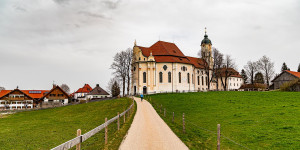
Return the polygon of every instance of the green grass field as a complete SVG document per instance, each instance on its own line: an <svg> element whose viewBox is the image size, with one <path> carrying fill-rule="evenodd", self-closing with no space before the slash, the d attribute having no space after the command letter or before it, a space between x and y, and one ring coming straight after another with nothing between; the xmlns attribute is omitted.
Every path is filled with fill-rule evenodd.
<svg viewBox="0 0 300 150"><path fill-rule="evenodd" d="M199 93L165 94L150 95L151 99L147 97L160 115L170 127L190 149L216 149L217 145L217 124L221 124L221 134L243 146L240 146L221 136L221 149L300 149L300 92L213 92L202 92ZM185 113L186 127L186 135L182 130L182 114ZM175 112L175 123L172 123L172 112ZM163 117L163 109L166 108L166 117ZM161 114L160 111L161 104L163 108Z"/></svg>
<svg viewBox="0 0 300 150"><path fill-rule="evenodd" d="M76 137L76 130L81 129L83 134L105 122L105 116L109 119L117 115L117 112L122 112L132 104L132 100L128 98L122 98L120 99L104 101L62 107L51 109L22 112L7 116L3 118L0 118L0 149L49 149L61 144L75 137ZM86 141L82 143L82 149L118 149L118 148L130 125L133 117L133 113L125 124L121 120L121 130L117 132L117 124L113 123L107 127L109 135L108 138L109 143L105 147L104 140L104 129Z"/></svg>

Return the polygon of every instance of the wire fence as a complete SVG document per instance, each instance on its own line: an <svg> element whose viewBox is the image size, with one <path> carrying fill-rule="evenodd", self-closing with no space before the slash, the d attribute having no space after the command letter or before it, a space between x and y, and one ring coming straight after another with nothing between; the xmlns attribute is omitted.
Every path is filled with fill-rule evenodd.
<svg viewBox="0 0 300 150"><path fill-rule="evenodd" d="M196 134L196 137L200 133L196 133L198 129L208 136L209 139L206 144L210 144L209 145L212 149L217 143L218 132L216 131L211 130L198 125L194 122L192 121L188 118L185 116L187 115L182 112L176 112L170 111L163 107L163 105L155 102L148 97L146 97L146 100L150 103L151 103L153 107L157 112L169 125L174 126L178 129L182 128L182 133L185 134ZM238 146L239 150L241 148L248 150L252 150L251 149L240 143L222 134L220 134L220 137L223 139L227 140L237 146ZM222 140L222 144L223 143L227 141ZM193 128L191 127L192 125L193 127Z"/></svg>

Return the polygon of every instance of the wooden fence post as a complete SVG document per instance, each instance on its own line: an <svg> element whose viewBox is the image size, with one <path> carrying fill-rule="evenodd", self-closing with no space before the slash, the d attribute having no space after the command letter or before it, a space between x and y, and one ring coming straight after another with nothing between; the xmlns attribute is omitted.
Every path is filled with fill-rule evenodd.
<svg viewBox="0 0 300 150"><path fill-rule="evenodd" d="M80 138L80 144L79 142L76 146L76 150L80 150L81 148L81 144L82 140ZM81 136L81 129L78 129L77 132L77 136Z"/></svg>
<svg viewBox="0 0 300 150"><path fill-rule="evenodd" d="M217 134L218 138L217 136L218 139L217 140L217 150L220 150L220 135L221 137L220 128L220 124L217 125L217 131L218 129Z"/></svg>
<svg viewBox="0 0 300 150"><path fill-rule="evenodd" d="M120 116L118 111L118 118L117 122L118 126L118 130L120 130Z"/></svg>
<svg viewBox="0 0 300 150"><path fill-rule="evenodd" d="M164 117L166 117L166 109L164 107Z"/></svg>
<svg viewBox="0 0 300 150"><path fill-rule="evenodd" d="M185 123L184 112L183 115L183 133L185 133Z"/></svg>
<svg viewBox="0 0 300 150"><path fill-rule="evenodd" d="M172 122L174 122L174 111L173 114Z"/></svg>
<svg viewBox="0 0 300 150"><path fill-rule="evenodd" d="M107 144L108 140L108 129L107 118L105 118L105 144Z"/></svg>

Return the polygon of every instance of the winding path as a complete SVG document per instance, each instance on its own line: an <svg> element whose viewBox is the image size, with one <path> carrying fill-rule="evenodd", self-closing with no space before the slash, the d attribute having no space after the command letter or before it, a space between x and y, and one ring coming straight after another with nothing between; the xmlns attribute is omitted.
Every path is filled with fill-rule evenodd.
<svg viewBox="0 0 300 150"><path fill-rule="evenodd" d="M156 112L149 102L145 101L141 102L139 98L134 98L137 104L137 111L135 115L134 119L130 128L127 135L121 144L118 150L187 150L188 148L173 132L167 125L160 117Z"/></svg>

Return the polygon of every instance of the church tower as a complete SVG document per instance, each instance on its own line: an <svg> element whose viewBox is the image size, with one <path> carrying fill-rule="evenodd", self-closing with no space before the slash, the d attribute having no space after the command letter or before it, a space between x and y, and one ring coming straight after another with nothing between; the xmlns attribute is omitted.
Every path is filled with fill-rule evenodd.
<svg viewBox="0 0 300 150"><path fill-rule="evenodd" d="M207 36L206 27L205 29L205 33L204 38L201 43L201 55L202 59L207 60L205 61L209 64L210 68L213 68L214 61L212 55L213 57L212 50L212 43L210 39L208 39L208 34Z"/></svg>

